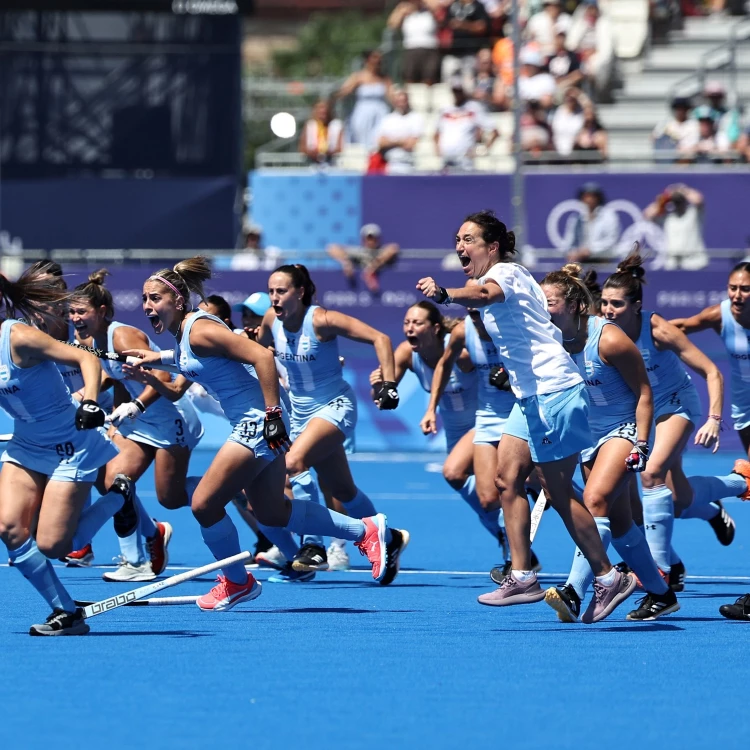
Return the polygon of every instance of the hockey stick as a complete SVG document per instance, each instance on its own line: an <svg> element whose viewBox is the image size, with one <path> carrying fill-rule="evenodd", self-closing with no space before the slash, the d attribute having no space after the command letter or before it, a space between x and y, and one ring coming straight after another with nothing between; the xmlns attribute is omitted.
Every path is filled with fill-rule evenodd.
<svg viewBox="0 0 750 750"><path fill-rule="evenodd" d="M94 603L84 607L83 612L84 618L89 618L113 609L130 604L162 590L199 577L204 574L209 573L222 567L247 560L252 557L251 552L245 551L236 555L162 580Z"/></svg>
<svg viewBox="0 0 750 750"><path fill-rule="evenodd" d="M544 511L547 504L547 499L544 490L541 490L536 500L533 508L531 512L530 523L530 543L533 543Z"/></svg>
<svg viewBox="0 0 750 750"><path fill-rule="evenodd" d="M165 606L189 604L195 604L197 596L177 596L173 597L155 597L151 599L145 599L128 602L125 606ZM78 607L87 607L96 604L92 601L80 601L76 600L74 604Z"/></svg>
<svg viewBox="0 0 750 750"><path fill-rule="evenodd" d="M107 351L82 345L75 342L67 342L69 345L88 352L101 359L123 363L133 366L140 366L140 360L136 357L126 355L120 353ZM151 363L143 369L156 369L179 374L180 371L177 365L172 365L160 363Z"/></svg>

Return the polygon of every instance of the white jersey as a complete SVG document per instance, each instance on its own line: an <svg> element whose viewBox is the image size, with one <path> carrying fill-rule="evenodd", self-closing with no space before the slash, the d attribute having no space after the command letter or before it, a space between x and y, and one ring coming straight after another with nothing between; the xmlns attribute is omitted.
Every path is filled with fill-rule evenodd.
<svg viewBox="0 0 750 750"><path fill-rule="evenodd" d="M552 322L548 312L546 299L540 286L523 266L515 263L502 262L493 266L478 283L484 284L491 280L500 285L505 297L504 301L481 308L484 325L497 347L501 358L508 372L513 393L519 399L562 391L584 381L571 356L564 350L561 331Z"/></svg>

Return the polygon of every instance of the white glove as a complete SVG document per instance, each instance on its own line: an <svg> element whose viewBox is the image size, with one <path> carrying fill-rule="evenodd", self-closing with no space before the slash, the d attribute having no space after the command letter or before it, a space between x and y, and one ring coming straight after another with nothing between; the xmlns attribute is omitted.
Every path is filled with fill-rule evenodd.
<svg viewBox="0 0 750 750"><path fill-rule="evenodd" d="M106 417L104 424L118 426L125 420L133 420L145 412L145 408L139 400L135 399L132 401L123 403L116 407L113 412Z"/></svg>

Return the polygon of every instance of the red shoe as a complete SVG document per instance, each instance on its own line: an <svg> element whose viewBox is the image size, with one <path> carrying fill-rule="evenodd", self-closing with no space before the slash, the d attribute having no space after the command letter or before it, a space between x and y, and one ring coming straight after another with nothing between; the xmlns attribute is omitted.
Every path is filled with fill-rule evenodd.
<svg viewBox="0 0 750 750"><path fill-rule="evenodd" d="M154 574L158 576L165 571L168 561L168 547L173 531L171 525L167 522L161 522L155 521L157 532L153 537L146 539L146 548L150 557L151 566Z"/></svg>
<svg viewBox="0 0 750 750"><path fill-rule="evenodd" d="M750 500L750 461L739 459L734 464L733 472L743 477L747 483L747 488L744 493L740 494L738 497L743 500Z"/></svg>
<svg viewBox="0 0 750 750"><path fill-rule="evenodd" d="M229 610L242 601L247 601L257 598L261 593L261 585L249 572L246 584L236 584L226 579L222 574L217 577L218 584L207 593L197 598L196 603L199 608L205 611L225 611Z"/></svg>
<svg viewBox="0 0 750 750"><path fill-rule="evenodd" d="M92 545L89 544L81 549L70 552L64 559L67 567L90 567L94 559L94 555Z"/></svg>
<svg viewBox="0 0 750 750"><path fill-rule="evenodd" d="M385 538L386 530L386 516L380 513L370 518L363 519L365 526L365 534L359 542L355 542L355 546L366 556L372 565L372 576L378 582L382 580L386 571L387 554Z"/></svg>

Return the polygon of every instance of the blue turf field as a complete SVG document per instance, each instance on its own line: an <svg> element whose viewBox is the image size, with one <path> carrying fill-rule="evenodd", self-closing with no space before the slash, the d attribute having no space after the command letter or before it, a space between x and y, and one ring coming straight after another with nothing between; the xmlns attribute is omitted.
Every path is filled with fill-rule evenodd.
<svg viewBox="0 0 750 750"><path fill-rule="evenodd" d="M627 604L598 626L562 625L545 604L499 610L478 605L475 596L493 588L485 571L500 560L491 539L428 463L435 458L398 462L386 456L354 464L355 476L393 523L413 533L402 574L389 589L373 585L358 553L350 546L355 572L319 574L315 582L297 585L265 584L262 597L225 614L200 613L195 607L123 608L90 620L92 635L84 638L29 638L28 625L46 617L46 605L14 569L0 568L4 604L0 642L4 677L0 691L4 747L37 748L74 744L94 748L316 747L533 748L746 748L750 721L746 707L750 670L750 624L725 621L717 607L750 590L750 504L727 503L739 526L733 546L721 548L705 521L677 521L675 539L690 576L680 612L653 623L626 623ZM554 512L545 513L535 546L547 574L567 573L573 548ZM195 567L211 561L190 513L181 510L165 516L175 526L170 565ZM103 583L100 568L60 571L76 599L97 599L140 585ZM723 454L713 457L689 453L689 473L726 473L736 456ZM106 565L118 549L109 530L95 540L96 563ZM171 589L163 595L199 594L211 586L208 579ZM146 504L157 513L149 476L141 483ZM192 470L205 466L211 454L196 453ZM251 532L240 529L246 548L255 540Z"/></svg>

